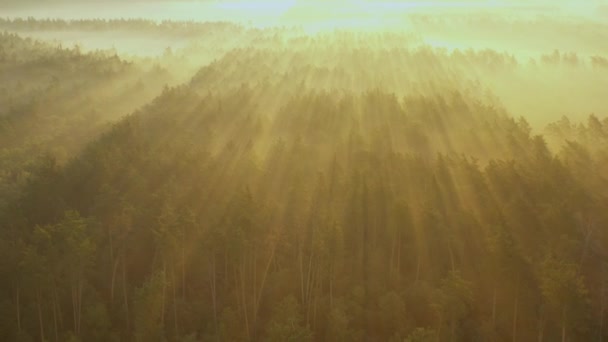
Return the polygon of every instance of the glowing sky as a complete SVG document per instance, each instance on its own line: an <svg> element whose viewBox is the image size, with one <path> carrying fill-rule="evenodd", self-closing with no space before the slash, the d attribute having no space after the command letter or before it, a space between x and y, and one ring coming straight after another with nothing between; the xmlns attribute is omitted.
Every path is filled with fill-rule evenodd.
<svg viewBox="0 0 608 342"><path fill-rule="evenodd" d="M605 11L599 6L607 2L598 0L586 1L548 1L544 0L526 1L517 0L437 1L423 1L419 0L409 1L335 0L324 1L316 0L265 0L243 1L120 1L97 1L48 2L37 0L31 0L27 3L34 6L24 6L22 2L16 1L15 6L11 7L3 0L1 16L42 18L47 17L68 19L85 18L146 18L156 20L183 20L210 21L224 20L246 22L264 26L278 24L302 24L302 21L334 20L338 22L348 20L382 20L395 15L420 11L431 13L440 9L450 11L467 11L472 9L506 11L527 9L541 12L558 10L565 14L592 16L605 16Z"/></svg>

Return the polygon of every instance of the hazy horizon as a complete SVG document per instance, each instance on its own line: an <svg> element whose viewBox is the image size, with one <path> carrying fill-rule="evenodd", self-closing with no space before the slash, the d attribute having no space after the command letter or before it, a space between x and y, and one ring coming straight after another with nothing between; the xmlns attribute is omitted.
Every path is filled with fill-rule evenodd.
<svg viewBox="0 0 608 342"><path fill-rule="evenodd" d="M554 14L562 16L580 16L592 19L604 19L607 13L605 7L608 3L604 0L583 3L571 0L558 2L541 0L531 1L486 0L470 1L371 1L361 0L357 1L339 0L329 1L307 0L263 1L175 0L145 0L126 2L112 2L110 7L106 1L95 0L87 1L59 0L55 2L38 1L20 2L13 4L5 2L2 17L13 17L56 18L65 19L99 19L142 18L154 20L232 21L266 26L276 24L286 25L295 24L305 24L319 19L314 16L320 16L324 20L331 16L335 19L350 17L354 19L382 19L401 14L424 13L432 14L437 11L448 11L457 12L479 10L495 12L506 11L516 11L511 14L528 14L535 15ZM297 18L293 12L309 11L302 18Z"/></svg>

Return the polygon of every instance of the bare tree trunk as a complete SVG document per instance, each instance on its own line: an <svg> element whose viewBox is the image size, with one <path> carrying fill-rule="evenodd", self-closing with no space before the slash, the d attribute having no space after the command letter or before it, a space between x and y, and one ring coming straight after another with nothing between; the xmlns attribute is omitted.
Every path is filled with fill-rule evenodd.
<svg viewBox="0 0 608 342"><path fill-rule="evenodd" d="M259 312L260 305L263 293L265 287L265 283L270 270L270 268L274 260L275 253L276 249L276 243L274 243L271 252L268 262L266 264L261 280L256 297L254 297L254 316L257 321L257 316Z"/></svg>
<svg viewBox="0 0 608 342"><path fill-rule="evenodd" d="M420 280L419 279L421 264L421 258L419 253L417 253L417 261L416 272L415 281L416 283Z"/></svg>
<svg viewBox="0 0 608 342"><path fill-rule="evenodd" d="M312 295L313 288L312 287L314 275L312 270L313 262L313 254L314 250L312 244L312 239L311 242L311 250L309 258L308 269L306 280L306 303L305 301L306 309L306 324L310 324L310 306Z"/></svg>
<svg viewBox="0 0 608 342"><path fill-rule="evenodd" d="M73 322L74 332L77 336L77 312L76 293L76 289L74 284L72 282L71 290L72 308L73 318Z"/></svg>
<svg viewBox="0 0 608 342"><path fill-rule="evenodd" d="M127 330L128 332L130 329L130 320L129 305L127 287L127 281L126 262L124 254L123 256L122 269L123 293L123 297L125 309L125 318Z"/></svg>
<svg viewBox="0 0 608 342"><path fill-rule="evenodd" d="M496 327L496 309L497 293L497 289L495 284L493 291L492 311L492 326L494 330Z"/></svg>
<svg viewBox="0 0 608 342"><path fill-rule="evenodd" d="M456 271L455 270L455 263L453 251L451 243L451 241L449 241L448 244L448 248L450 257L451 267L452 272Z"/></svg>
<svg viewBox="0 0 608 342"><path fill-rule="evenodd" d="M21 333L21 316L20 297L20 287L21 286L17 285L16 290L16 307L17 325L19 336Z"/></svg>
<svg viewBox="0 0 608 342"><path fill-rule="evenodd" d="M312 325L310 319L311 314L311 310L314 310L313 303L314 305L315 297L315 292L317 280L318 276L317 275L318 272L314 271L316 272L311 272L311 277L307 286L307 293L306 298L307 296L306 309L306 321L307 325L310 324Z"/></svg>
<svg viewBox="0 0 608 342"><path fill-rule="evenodd" d="M252 332L255 338L256 327L257 315L256 313L257 309L257 296L258 298L257 291L257 249L254 245L253 250L253 257L251 258L252 266L252 279L253 277L252 286L253 293L252 300L253 300L252 307L253 312L252 313Z"/></svg>
<svg viewBox="0 0 608 342"><path fill-rule="evenodd" d="M599 341L603 342L603 333L604 317L604 313L605 303L604 305L605 299L604 297L605 293L605 286L604 269L604 265L602 265L602 278L601 293L600 297L601 299L600 306L601 306L600 310L600 314Z"/></svg>
<svg viewBox="0 0 608 342"><path fill-rule="evenodd" d="M539 329L538 342L542 342L544 337L544 321L543 314L541 311L541 317L539 323Z"/></svg>
<svg viewBox="0 0 608 342"><path fill-rule="evenodd" d="M455 332L456 323L455 322L451 322L450 327L450 339L448 340L452 341L454 340Z"/></svg>
<svg viewBox="0 0 608 342"><path fill-rule="evenodd" d="M111 305L113 303L114 299L115 285L115 281L117 270L119 263L119 259L116 259L113 266L111 278L110 301Z"/></svg>
<svg viewBox="0 0 608 342"><path fill-rule="evenodd" d="M247 308L247 304L245 288L244 272L243 267L244 269L244 264L242 261L239 270L240 284L240 288L242 304L243 311L245 323L247 340L250 340L250 331L248 313Z"/></svg>
<svg viewBox="0 0 608 342"><path fill-rule="evenodd" d="M172 289L173 301L174 321L174 326L176 339L180 338L179 337L179 326L178 322L177 305L177 301L176 288L177 286L175 273L175 269L173 266L172 270L173 280Z"/></svg>
<svg viewBox="0 0 608 342"><path fill-rule="evenodd" d="M161 327L164 327L165 305L166 287L166 263L163 259L162 279L161 303Z"/></svg>
<svg viewBox="0 0 608 342"><path fill-rule="evenodd" d="M77 280L76 284L72 284L72 304L73 310L74 328L74 332L76 336L80 336L80 325L81 307L82 285L82 280Z"/></svg>
<svg viewBox="0 0 608 342"><path fill-rule="evenodd" d="M58 317L58 325L60 329L63 325L63 316L61 307L61 303L59 299L58 290L58 288L56 284L54 282L53 287L53 296L54 296L57 307Z"/></svg>
<svg viewBox="0 0 608 342"><path fill-rule="evenodd" d="M228 285L228 279L229 275L228 268L228 256L226 250L224 253L224 284Z"/></svg>
<svg viewBox="0 0 608 342"><path fill-rule="evenodd" d="M594 231L590 229L586 235L583 250L581 253L580 259L579 262L579 270L582 269L584 260L587 253L588 248L590 241L591 236L593 232Z"/></svg>
<svg viewBox="0 0 608 342"><path fill-rule="evenodd" d="M438 339L437 340L438 342L441 341L441 335L443 327L444 316L443 313L440 313L439 316L439 323L437 331L437 335Z"/></svg>
<svg viewBox="0 0 608 342"><path fill-rule="evenodd" d="M393 279L392 274L393 274L396 262L395 263L396 257L395 258L396 252L396 239L393 239L393 243L391 244L391 248L389 260L388 266L389 264L388 271L388 279L391 280Z"/></svg>
<svg viewBox="0 0 608 342"><path fill-rule="evenodd" d="M113 241L113 237L112 232L111 225L108 225L108 230L109 244L110 256L110 260L113 261L114 259L114 254Z"/></svg>
<svg viewBox="0 0 608 342"><path fill-rule="evenodd" d="M329 303L330 311L333 307L333 271L329 279Z"/></svg>
<svg viewBox="0 0 608 342"><path fill-rule="evenodd" d="M52 300L53 306L53 323L54 329L55 341L59 341L58 337L58 333L57 314L57 301L54 295Z"/></svg>
<svg viewBox="0 0 608 342"><path fill-rule="evenodd" d="M303 248L299 247L298 259L299 259L300 280L301 296L301 302L304 303L306 299L305 296L304 283L303 258L303 254L302 249Z"/></svg>
<svg viewBox="0 0 608 342"><path fill-rule="evenodd" d="M184 300L185 302L186 294L186 262L185 251L183 247L185 243L182 243L182 248L181 252L182 260L181 266L182 284L182 300Z"/></svg>
<svg viewBox="0 0 608 342"><path fill-rule="evenodd" d="M83 281L81 278L78 283L78 290L77 294L78 296L78 316L77 314L78 320L78 331L77 333L79 337L81 333L82 311L82 299L83 285Z"/></svg>
<svg viewBox="0 0 608 342"><path fill-rule="evenodd" d="M401 269L400 265L401 255L401 233L400 229L398 233L397 246L397 267L396 265L397 275L400 276L401 274Z"/></svg>
<svg viewBox="0 0 608 342"><path fill-rule="evenodd" d="M112 305L114 298L114 289L116 270L118 264L118 260L115 261L114 255L113 240L111 225L108 225L108 235L110 260L113 265L110 282L110 302Z"/></svg>
<svg viewBox="0 0 608 342"><path fill-rule="evenodd" d="M517 289L514 307L513 319L512 332L512 336L513 342L516 342L517 340L516 335L517 337L517 326L518 306L518 302L519 298L518 291Z"/></svg>
<svg viewBox="0 0 608 342"><path fill-rule="evenodd" d="M215 253L212 254L211 273L211 278L210 283L211 287L212 301L214 321L215 332L217 338L219 335L219 330L217 312L217 304L216 277L216 257Z"/></svg>
<svg viewBox="0 0 608 342"><path fill-rule="evenodd" d="M317 282L316 280L316 286L315 293L313 297L313 318L311 328L314 332L315 326L316 328L317 308L317 304L319 296L319 294L321 290L322 281L318 280ZM316 278L321 279L321 275Z"/></svg>
<svg viewBox="0 0 608 342"><path fill-rule="evenodd" d="M562 311L562 336L561 341L564 342L566 341L566 308L565 305Z"/></svg>
<svg viewBox="0 0 608 342"><path fill-rule="evenodd" d="M36 292L37 302L37 307L39 323L40 333L41 342L44 342L45 340L44 328L42 314L40 299L40 291L38 288Z"/></svg>

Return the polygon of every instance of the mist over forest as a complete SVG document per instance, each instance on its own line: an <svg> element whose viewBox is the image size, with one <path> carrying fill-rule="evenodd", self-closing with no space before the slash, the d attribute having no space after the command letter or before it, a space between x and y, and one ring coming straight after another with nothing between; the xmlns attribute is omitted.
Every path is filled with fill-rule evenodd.
<svg viewBox="0 0 608 342"><path fill-rule="evenodd" d="M5 0L0 3L0 341L433 341L602 341L608 338L607 292L608 240L608 1L449 1L293 0L289 1L141 0Z"/></svg>

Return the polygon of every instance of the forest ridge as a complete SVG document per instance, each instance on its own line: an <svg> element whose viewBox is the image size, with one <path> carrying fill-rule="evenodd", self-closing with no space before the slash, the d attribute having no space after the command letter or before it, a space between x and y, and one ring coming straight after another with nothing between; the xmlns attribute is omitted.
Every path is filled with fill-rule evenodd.
<svg viewBox="0 0 608 342"><path fill-rule="evenodd" d="M442 9L382 14L391 23L380 27L363 17L342 18L332 14L315 23L301 21L316 13L293 9L312 5L297 1L281 18L295 18L292 25L259 25L255 22L98 18L0 17L0 341L601 341L608 336L606 305L608 246L608 45L608 24L581 14L517 12L501 8Z"/></svg>

